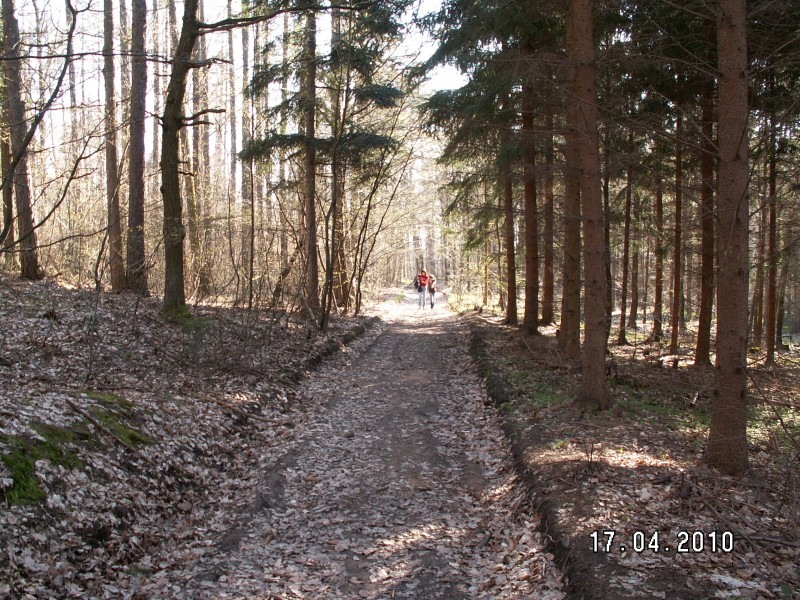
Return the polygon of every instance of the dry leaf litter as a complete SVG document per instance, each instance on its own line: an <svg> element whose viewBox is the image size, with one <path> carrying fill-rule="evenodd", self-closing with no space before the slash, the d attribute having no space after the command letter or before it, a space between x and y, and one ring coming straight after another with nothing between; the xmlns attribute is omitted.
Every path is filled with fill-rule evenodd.
<svg viewBox="0 0 800 600"><path fill-rule="evenodd" d="M444 310L420 312L410 303L383 306L389 325L373 327L300 385L294 385L332 344L364 320L339 320L330 337L317 336L288 317L197 306L191 324L166 323L155 300L90 294L57 286L0 280L0 318L7 334L0 349L0 452L9 452L13 439L47 440L45 426L72 433L65 447L79 463L66 466L41 457L35 463L35 477L47 496L43 504L0 506L0 597L21 598L425 598L563 598L562 580L536 531L536 523L515 480L505 442L466 353L467 335ZM5 466L0 481L5 498L14 482Z"/></svg>

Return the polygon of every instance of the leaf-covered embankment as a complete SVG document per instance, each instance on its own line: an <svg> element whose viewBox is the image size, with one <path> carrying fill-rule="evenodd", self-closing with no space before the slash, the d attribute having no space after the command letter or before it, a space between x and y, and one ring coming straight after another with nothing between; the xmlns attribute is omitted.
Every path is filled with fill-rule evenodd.
<svg viewBox="0 0 800 600"><path fill-rule="evenodd" d="M373 326L372 319L344 319L334 323L325 337L284 314L198 306L188 315L163 318L158 300L71 290L49 283L29 283L0 277L0 326L5 333L0 350L0 458L0 595L120 597L136 573L155 572L185 558L172 552L175 547L199 549L212 543L232 525L217 517L220 506L245 509L257 496L260 474L252 467L267 448L285 443L308 417L308 404L297 396L295 383L327 355Z"/></svg>

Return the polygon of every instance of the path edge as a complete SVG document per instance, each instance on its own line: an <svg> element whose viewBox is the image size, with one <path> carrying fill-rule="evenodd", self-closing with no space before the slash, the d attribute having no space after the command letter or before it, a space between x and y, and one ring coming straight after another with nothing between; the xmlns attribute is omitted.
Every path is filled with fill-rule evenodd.
<svg viewBox="0 0 800 600"><path fill-rule="evenodd" d="M558 520L557 507L538 484L536 474L525 459L526 447L515 433L515 423L512 416L500 409L498 413L504 434L511 448L514 469L518 476L529 501L540 517L538 529L544 538L546 550L555 556L555 563L565 576L565 591L568 597L577 600L605 600L609 597L591 574L596 563L581 552L574 552L572 541L564 532ZM487 351L486 332L492 325L470 313L463 313L459 316L467 325L469 333L469 352L476 365L479 375L483 381L492 404L497 408L510 401L510 391L501 370Z"/></svg>

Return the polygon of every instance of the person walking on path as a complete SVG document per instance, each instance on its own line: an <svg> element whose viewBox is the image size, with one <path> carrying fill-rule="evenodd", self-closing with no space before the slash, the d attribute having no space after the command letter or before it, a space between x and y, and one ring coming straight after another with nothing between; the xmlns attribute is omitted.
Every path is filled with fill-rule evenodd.
<svg viewBox="0 0 800 600"><path fill-rule="evenodd" d="M432 273L428 275L428 292L430 303L431 309L434 308L436 288L436 278Z"/></svg>
<svg viewBox="0 0 800 600"><path fill-rule="evenodd" d="M417 276L418 288L419 299L418 308L425 309L425 295L429 281L429 277L426 271L423 268Z"/></svg>

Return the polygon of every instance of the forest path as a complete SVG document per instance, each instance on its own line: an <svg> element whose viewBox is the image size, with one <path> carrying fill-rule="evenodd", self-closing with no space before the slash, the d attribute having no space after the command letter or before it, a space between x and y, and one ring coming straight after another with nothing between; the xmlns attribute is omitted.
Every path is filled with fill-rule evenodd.
<svg viewBox="0 0 800 600"><path fill-rule="evenodd" d="M217 544L217 551L168 575L170 594L177 598L408 598L418 599L517 598L561 599L559 574L544 549L532 515L519 510L525 496L516 486L510 459L494 410L485 406L483 386L468 355L468 332L445 307L417 309L415 295L406 293L381 306L379 313L386 322L383 331L361 340L322 367L303 386L303 395L320 403L319 413L264 473L263 490L245 518Z"/></svg>

